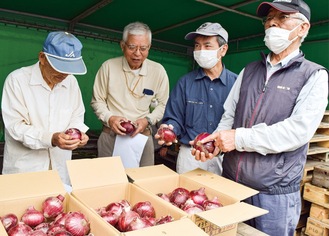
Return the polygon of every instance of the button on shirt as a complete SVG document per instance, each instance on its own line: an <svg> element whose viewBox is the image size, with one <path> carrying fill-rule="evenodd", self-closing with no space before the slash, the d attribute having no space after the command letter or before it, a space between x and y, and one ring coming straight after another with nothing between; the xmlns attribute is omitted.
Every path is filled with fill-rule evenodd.
<svg viewBox="0 0 329 236"><path fill-rule="evenodd" d="M44 80L39 67L39 62L31 66L22 68L10 73L5 81L2 100L2 113L5 126L5 144L3 170L3 174L29 172L47 170L51 168L58 171L64 183L69 184L69 179L66 168L66 160L71 159L72 151L53 147L51 141L53 133L65 131L67 128L74 127L86 132L88 128L84 123L84 116L85 110L79 86L76 79L73 75L69 75L65 80L58 84L51 90Z"/></svg>
<svg viewBox="0 0 329 236"><path fill-rule="evenodd" d="M186 145L189 145L189 141L193 140L199 133L206 132L211 133L215 130L224 110L223 109L223 105L229 92L235 81L237 75L224 68L219 78L212 80L207 76L201 68L193 71L183 76L177 83L170 94L163 119L163 123L174 125L174 132L178 135L180 142Z"/></svg>

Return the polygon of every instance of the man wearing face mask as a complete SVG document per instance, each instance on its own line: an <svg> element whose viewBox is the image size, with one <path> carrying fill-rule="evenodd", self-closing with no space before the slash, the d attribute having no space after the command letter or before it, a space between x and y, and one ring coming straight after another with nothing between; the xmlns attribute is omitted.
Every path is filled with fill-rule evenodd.
<svg viewBox="0 0 329 236"><path fill-rule="evenodd" d="M191 154L190 140L195 138L200 133L205 132L212 133L215 129L223 113L223 104L236 79L237 75L225 68L222 59L225 55L228 49L228 32L218 23L212 23L208 22L201 25L195 32L191 32L186 35L185 39L190 40L194 40L194 58L200 67L185 75L179 80L171 92L166 107L161 127L165 127L169 126L176 134L181 144L177 160L176 169L177 173L183 173L197 168L201 168L212 172L221 175L222 171L221 165L222 157L218 157L208 162L198 162ZM170 145L173 143L165 143L157 133L155 137L160 145Z"/></svg>
<svg viewBox="0 0 329 236"><path fill-rule="evenodd" d="M328 72L324 67L305 59L304 55L299 49L310 28L310 20L311 14L308 6L303 0L276 0L272 2L262 2L257 9L257 15L264 18L265 35L264 42L271 52L267 55L263 55L261 60L249 64L240 73L224 105L225 112L215 132L202 141L215 140L216 149L214 155L222 150L225 154L223 158L223 176L230 179L255 189L261 193L246 200L249 203L267 209L269 213L254 219L250 224L260 230L271 236L280 236L293 235L300 216L301 206L300 183L302 178L304 166L307 158L308 143L314 134L321 121L328 102ZM197 160L205 161L211 159L213 155L206 156L198 151L192 150Z"/></svg>

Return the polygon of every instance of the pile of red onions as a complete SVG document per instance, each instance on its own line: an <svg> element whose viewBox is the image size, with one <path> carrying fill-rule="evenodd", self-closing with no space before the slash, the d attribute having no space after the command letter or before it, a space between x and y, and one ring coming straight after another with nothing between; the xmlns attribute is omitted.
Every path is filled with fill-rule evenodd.
<svg viewBox="0 0 329 236"><path fill-rule="evenodd" d="M48 197L42 204L42 208L39 212L33 205L28 207L20 219L15 214L11 213L4 215L0 219L5 228L5 229L9 236L22 236L20 235L29 236L83 236L88 235L90 228L90 224L87 218L81 212L72 212L64 213L64 208L63 204L64 198L61 194L56 197Z"/></svg>
<svg viewBox="0 0 329 236"><path fill-rule="evenodd" d="M190 214L192 214L213 209L224 206L219 202L218 197L215 196L211 201L205 193L205 189L206 188L202 187L196 190L192 190L190 191L185 188L181 187L178 187L168 194L164 193L158 193L157 196L171 203L177 207Z"/></svg>
<svg viewBox="0 0 329 236"><path fill-rule="evenodd" d="M127 200L122 200L118 202L110 202L107 206L96 209L96 211L102 218L121 232L125 232L132 231L153 226L170 222L174 220L170 215L163 216L159 218L156 218L156 213L154 208L149 201L144 201L138 202L134 205L132 207Z"/></svg>

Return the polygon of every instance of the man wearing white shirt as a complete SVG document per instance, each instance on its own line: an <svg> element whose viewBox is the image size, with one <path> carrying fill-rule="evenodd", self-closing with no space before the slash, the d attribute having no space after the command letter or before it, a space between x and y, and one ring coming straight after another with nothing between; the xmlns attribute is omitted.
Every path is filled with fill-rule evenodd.
<svg viewBox="0 0 329 236"><path fill-rule="evenodd" d="M258 16L264 17L265 36L264 41L271 52L267 55L263 55L261 60L248 64L240 73L224 105L225 112L215 132L202 141L204 142L215 140L216 151L207 157L198 151L192 150L197 160L205 161L212 158L221 151L225 153L223 163L223 176L257 190L261 192L245 201L249 203L268 210L268 214L256 218L248 223L271 236L293 235L300 216L301 206L300 184L307 155L308 143L314 134L320 123L328 102L328 72L324 67L307 60L299 49L309 30L311 13L307 4L301 0L276 0L272 2L262 2L257 9Z"/></svg>

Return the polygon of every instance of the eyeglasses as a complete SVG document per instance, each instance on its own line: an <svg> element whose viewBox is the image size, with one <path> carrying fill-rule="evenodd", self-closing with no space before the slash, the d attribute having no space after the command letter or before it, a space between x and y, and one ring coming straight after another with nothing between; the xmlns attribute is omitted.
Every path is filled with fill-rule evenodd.
<svg viewBox="0 0 329 236"><path fill-rule="evenodd" d="M148 46L140 46L129 44L128 44L125 42L124 44L126 45L129 51L134 52L138 50L142 53L145 52L147 52L150 48L149 44Z"/></svg>
<svg viewBox="0 0 329 236"><path fill-rule="evenodd" d="M299 17L285 14L279 14L281 15L270 16L264 17L262 20L262 22L264 25L268 23L272 20L274 19L279 22L282 23L284 23L286 20L291 19L298 19L303 21L303 19Z"/></svg>

